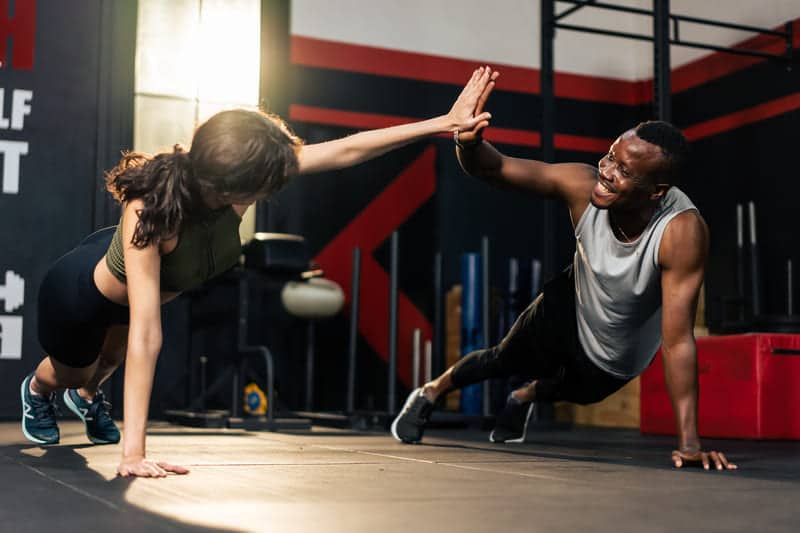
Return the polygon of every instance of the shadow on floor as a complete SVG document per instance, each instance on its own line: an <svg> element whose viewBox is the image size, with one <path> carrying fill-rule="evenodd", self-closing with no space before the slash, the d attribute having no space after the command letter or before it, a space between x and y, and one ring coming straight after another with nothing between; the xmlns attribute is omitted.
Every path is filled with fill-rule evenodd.
<svg viewBox="0 0 800 533"><path fill-rule="evenodd" d="M422 446L473 450L533 458L636 467L661 470L672 470L670 455L675 445L674 438L659 436L643 435L636 431L599 428L576 427L570 430L548 431L529 433L525 443L497 444L488 442L488 433L462 432L456 431L436 432L436 436L463 442L457 443L427 443L423 441ZM718 474L728 474L743 478L800 483L800 441L759 441L724 439L702 439L704 449L723 451L730 461L738 465L738 470ZM688 467L696 471L701 468ZM464 437L470 440L464 444Z"/></svg>
<svg viewBox="0 0 800 533"><path fill-rule="evenodd" d="M88 466L85 458L75 451L95 445L87 444L72 446L60 445L38 448L45 452L39 457L24 452L36 448L35 445L5 445L0 452L0 471L4 471L4 483L21 489L3 497L4 518L2 529L6 531L50 531L55 526L62 531L103 530L119 532L134 531L167 531L221 533L239 530L204 527L171 519L127 502L125 495L136 478L117 477L107 480ZM148 480L156 484L160 480Z"/></svg>

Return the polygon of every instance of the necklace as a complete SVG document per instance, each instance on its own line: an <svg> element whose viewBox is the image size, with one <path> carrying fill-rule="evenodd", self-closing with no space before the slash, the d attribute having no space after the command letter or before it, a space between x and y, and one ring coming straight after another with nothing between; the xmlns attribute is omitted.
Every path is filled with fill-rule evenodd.
<svg viewBox="0 0 800 533"><path fill-rule="evenodd" d="M618 222L614 221L614 225L617 229L624 239L624 242L631 242L631 240L624 231L621 226Z"/></svg>

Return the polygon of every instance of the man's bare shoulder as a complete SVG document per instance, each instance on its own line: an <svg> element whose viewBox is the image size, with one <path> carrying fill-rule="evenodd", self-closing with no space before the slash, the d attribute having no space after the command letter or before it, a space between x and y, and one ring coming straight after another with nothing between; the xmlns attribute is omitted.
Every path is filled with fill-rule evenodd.
<svg viewBox="0 0 800 533"><path fill-rule="evenodd" d="M669 234L684 234L688 232L708 235L708 228L705 221L697 209L689 209L678 214L671 219L665 231L665 237Z"/></svg>
<svg viewBox="0 0 800 533"><path fill-rule="evenodd" d="M570 217L573 227L578 223L590 202L592 191L598 179L598 171L596 167L582 163L563 163L552 166L559 167L562 196L567 205L570 213Z"/></svg>
<svg viewBox="0 0 800 533"><path fill-rule="evenodd" d="M704 219L696 209L692 209L680 213L670 220L665 230L661 241L659 253L659 263L664 268L672 268L681 267L692 268L704 264L708 252L709 236L709 229Z"/></svg>

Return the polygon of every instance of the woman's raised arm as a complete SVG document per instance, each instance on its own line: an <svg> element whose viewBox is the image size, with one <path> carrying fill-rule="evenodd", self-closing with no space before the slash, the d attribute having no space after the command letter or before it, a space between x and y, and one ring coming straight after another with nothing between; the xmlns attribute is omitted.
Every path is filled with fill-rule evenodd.
<svg viewBox="0 0 800 533"><path fill-rule="evenodd" d="M482 122L487 122L492 117L487 111L474 117L474 112L481 95L489 84L498 76L489 66L476 69L448 113L431 119L380 129L365 131L340 139L301 147L299 155L299 170L301 174L333 170L353 166L415 141L437 134L472 129Z"/></svg>

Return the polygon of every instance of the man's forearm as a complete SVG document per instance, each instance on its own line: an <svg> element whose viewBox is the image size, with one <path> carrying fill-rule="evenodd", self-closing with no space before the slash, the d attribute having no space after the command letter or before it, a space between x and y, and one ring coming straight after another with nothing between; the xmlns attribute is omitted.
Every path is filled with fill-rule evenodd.
<svg viewBox="0 0 800 533"><path fill-rule="evenodd" d="M665 377L667 386L672 402L675 416L678 439L678 446L681 451L696 451L700 449L700 443L697 426L698 388L697 357L696 345L693 338L670 347L663 347Z"/></svg>
<svg viewBox="0 0 800 533"><path fill-rule="evenodd" d="M456 152L457 158L463 170L468 174L472 176L487 178L491 178L500 170L501 164L501 156L497 150L490 144L486 140L474 145L456 146Z"/></svg>

